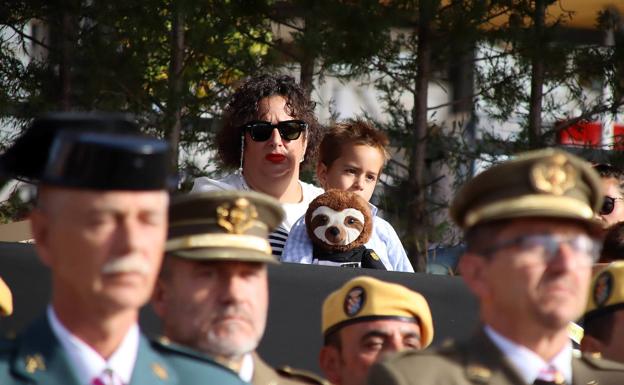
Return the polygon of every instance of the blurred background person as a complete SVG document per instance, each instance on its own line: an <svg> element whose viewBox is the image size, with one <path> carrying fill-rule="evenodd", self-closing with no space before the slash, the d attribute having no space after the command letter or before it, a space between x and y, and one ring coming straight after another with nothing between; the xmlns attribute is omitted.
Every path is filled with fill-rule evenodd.
<svg viewBox="0 0 624 385"><path fill-rule="evenodd" d="M618 261L610 264L593 278L589 294L586 312L583 318L584 334L581 344L581 351L591 353L604 358L624 363L624 261Z"/></svg>
<svg viewBox="0 0 624 385"><path fill-rule="evenodd" d="M598 216L603 222L605 228L620 222L624 221L624 204L623 200L624 178L624 172L618 167L608 164L603 163L594 165L594 169L598 172L601 178L604 196L604 200Z"/></svg>
<svg viewBox="0 0 624 385"><path fill-rule="evenodd" d="M624 222L619 222L609 227L604 238L603 245L600 256L599 263L609 263L618 260L624 260Z"/></svg>
<svg viewBox="0 0 624 385"><path fill-rule="evenodd" d="M286 214L283 221L270 235L270 239L273 255L280 257L291 227L297 219L304 215L309 203L324 190L300 180L301 165L305 162L314 162L322 130L314 114L315 105L292 77L285 75L261 75L248 80L235 92L225 110L223 125L217 135L217 150L223 164L228 169L239 170L217 181L203 176L196 179L191 192L218 190L251 190L264 193L278 200Z"/></svg>

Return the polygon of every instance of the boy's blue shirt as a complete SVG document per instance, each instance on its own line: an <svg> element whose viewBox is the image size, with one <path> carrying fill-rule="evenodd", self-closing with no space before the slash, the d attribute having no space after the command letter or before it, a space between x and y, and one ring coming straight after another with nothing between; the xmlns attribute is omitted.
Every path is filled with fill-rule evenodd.
<svg viewBox="0 0 624 385"><path fill-rule="evenodd" d="M368 249L372 249L380 258L387 270L394 271L412 272L414 271L408 259L405 251L397 234L391 225L383 219L377 216L378 208L369 203L373 217L373 231L370 239L365 245ZM291 229L281 256L281 262L312 264L313 262L313 245L307 233L304 216L297 220Z"/></svg>

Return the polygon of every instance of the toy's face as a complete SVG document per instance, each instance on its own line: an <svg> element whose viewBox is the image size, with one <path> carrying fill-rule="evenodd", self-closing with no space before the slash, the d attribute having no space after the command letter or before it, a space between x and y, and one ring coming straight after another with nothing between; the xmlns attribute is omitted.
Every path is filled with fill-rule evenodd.
<svg viewBox="0 0 624 385"><path fill-rule="evenodd" d="M345 246L357 240L364 229L365 219L365 215L359 210L352 208L348 208L338 211L326 206L320 206L313 211L312 216L311 225L315 236L320 240L329 245L336 246Z"/></svg>

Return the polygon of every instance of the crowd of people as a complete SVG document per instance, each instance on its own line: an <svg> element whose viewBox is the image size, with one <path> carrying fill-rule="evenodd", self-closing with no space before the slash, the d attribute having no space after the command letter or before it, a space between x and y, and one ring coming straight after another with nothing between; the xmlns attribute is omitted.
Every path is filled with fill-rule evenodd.
<svg viewBox="0 0 624 385"><path fill-rule="evenodd" d="M349 191L372 218L370 237L363 244L380 269L413 272L398 235L369 202L388 155L388 138L365 120L341 121L324 131L314 117L313 104L291 77L279 75L265 75L249 79L238 89L226 109L223 127L217 136L218 151L224 165L234 171L223 179L197 178L190 193L170 196L169 151L166 142L141 135L131 122L119 115L63 113L38 119L0 158L2 176L17 178L37 184L37 201L30 218L36 252L52 274L51 300L43 315L14 339L0 340L0 384L53 384L114 385L211 383L268 385L302 383L347 385L430 384L623 384L624 375L624 262L620 262L624 227L623 174L613 165L594 165L562 150L549 148L520 154L475 176L460 189L450 205L450 217L463 230L466 247L457 271L479 303L480 324L471 339L431 347L436 326L426 298L406 287L367 276L365 270L326 297L320 310L323 343L318 359L324 377L291 368L271 368L256 351L265 330L269 299L267 265L283 262L363 267L364 260L319 258L315 237L336 238L329 227L320 235L310 230L308 207L327 191ZM138 310L149 301L162 321L162 339L149 340L138 327ZM316 160L316 175L321 188L300 180L301 164ZM349 208L340 218L358 235L365 216ZM10 292L0 280L0 315L12 312ZM332 215L322 206L314 221L330 221Z"/></svg>

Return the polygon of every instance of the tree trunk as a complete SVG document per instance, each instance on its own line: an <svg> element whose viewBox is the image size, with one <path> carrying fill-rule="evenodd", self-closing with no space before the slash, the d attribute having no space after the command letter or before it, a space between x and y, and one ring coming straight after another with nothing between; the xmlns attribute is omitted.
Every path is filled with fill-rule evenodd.
<svg viewBox="0 0 624 385"><path fill-rule="evenodd" d="M73 13L76 8L72 0L62 2L63 8L61 12L60 45L59 70L59 109L63 111L67 111L71 110L72 102L71 103L72 85L71 76L72 58L74 47L74 40L75 28L74 24L75 18Z"/></svg>
<svg viewBox="0 0 624 385"><path fill-rule="evenodd" d="M411 235L408 239L408 251L415 270L421 272L426 270L426 250L428 222L425 201L425 164L427 144L427 113L428 85L431 74L431 66L430 62L431 56L431 21L433 14L433 0L423 0L420 5L420 10L418 30L418 43L416 64L417 68L415 83L414 106L412 111L413 129L412 135L415 140L411 152L410 160L409 197L408 210L409 214L408 225Z"/></svg>
<svg viewBox="0 0 624 385"><path fill-rule="evenodd" d="M529 144L531 148L536 148L541 146L540 139L542 131L542 103L543 95L544 73L543 50L545 46L544 41L544 33L543 35L545 20L546 0L535 0L535 7L533 19L534 23L534 38L535 44L533 48L532 57L531 82L531 91L529 108L528 131Z"/></svg>
<svg viewBox="0 0 624 385"><path fill-rule="evenodd" d="M300 85L305 91L307 96L310 97L313 89L314 68L315 58L313 51L314 50L308 49L304 46L301 53L300 71ZM315 33L316 28L314 24L316 20L314 17L305 17L305 29L304 33L307 34Z"/></svg>
<svg viewBox="0 0 624 385"><path fill-rule="evenodd" d="M309 53L303 53L304 56L301 62L300 84L303 89L306 93L308 97L310 97L313 89L314 65L314 56Z"/></svg>
<svg viewBox="0 0 624 385"><path fill-rule="evenodd" d="M172 171L176 172L179 158L179 147L182 124L182 106L181 101L183 85L182 70L183 70L185 42L184 41L184 16L178 1L173 2L171 41L171 57L169 73L169 99L168 103L166 135L172 149L172 156L171 165Z"/></svg>

